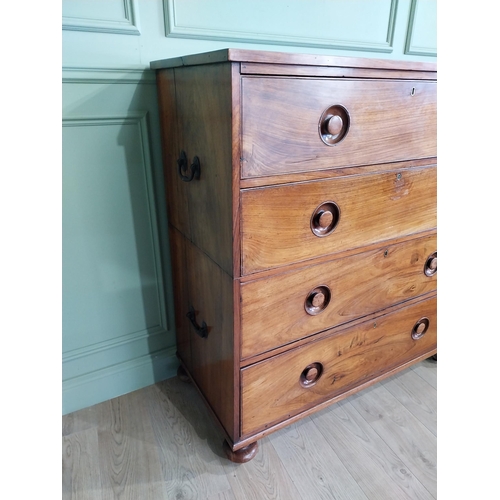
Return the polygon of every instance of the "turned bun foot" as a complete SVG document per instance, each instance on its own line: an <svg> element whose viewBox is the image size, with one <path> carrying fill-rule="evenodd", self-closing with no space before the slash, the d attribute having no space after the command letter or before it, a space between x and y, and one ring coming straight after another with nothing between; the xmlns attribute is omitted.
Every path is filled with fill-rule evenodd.
<svg viewBox="0 0 500 500"><path fill-rule="evenodd" d="M235 451L234 452L230 446L225 439L223 445L223 449L227 458L231 461L235 463L245 463L251 460L256 454L258 450L258 443L257 441L250 444L245 447Z"/></svg>
<svg viewBox="0 0 500 500"><path fill-rule="evenodd" d="M182 365L179 365L178 369L177 370L177 376L180 380L184 382L189 383L192 381L186 371Z"/></svg>

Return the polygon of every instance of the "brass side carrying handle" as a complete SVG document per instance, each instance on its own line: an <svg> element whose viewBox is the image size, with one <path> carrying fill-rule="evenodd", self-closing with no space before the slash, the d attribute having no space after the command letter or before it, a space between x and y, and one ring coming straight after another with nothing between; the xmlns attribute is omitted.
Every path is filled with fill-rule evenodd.
<svg viewBox="0 0 500 500"><path fill-rule="evenodd" d="M189 182L194 179L198 180L200 179L201 169L200 161L198 157L199 156L195 156L191 165L191 170L189 175L185 175L188 169L188 162L186 153L183 151L181 151L180 156L177 161L178 167L178 171L181 178L184 182Z"/></svg>
<svg viewBox="0 0 500 500"><path fill-rule="evenodd" d="M186 315L190 320L196 332L199 336L203 338L207 338L208 336L208 328L207 324L203 320L201 327L197 324L196 319L196 313L193 307L194 306L190 306L188 313Z"/></svg>

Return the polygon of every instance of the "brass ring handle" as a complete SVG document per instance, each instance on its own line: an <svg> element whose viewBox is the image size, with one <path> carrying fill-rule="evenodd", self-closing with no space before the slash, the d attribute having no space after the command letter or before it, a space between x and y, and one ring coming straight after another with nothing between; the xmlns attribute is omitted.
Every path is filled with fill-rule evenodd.
<svg viewBox="0 0 500 500"><path fill-rule="evenodd" d="M335 230L340 220L340 209L336 203L332 201L327 201L318 206L313 212L310 223L311 229L314 234L319 237L327 236Z"/></svg>
<svg viewBox="0 0 500 500"><path fill-rule="evenodd" d="M437 251L428 256L424 266L424 272L426 276L433 276L437 271Z"/></svg>
<svg viewBox="0 0 500 500"><path fill-rule="evenodd" d="M324 144L330 146L334 146L342 141L346 136L349 130L350 124L350 116L346 108L340 104L336 104L329 107L323 112L319 120L318 129L319 135Z"/></svg>
<svg viewBox="0 0 500 500"><path fill-rule="evenodd" d="M316 362L308 365L302 372L300 376L299 381L302 387L307 388L315 385L322 375L323 371L323 366L320 362Z"/></svg>
<svg viewBox="0 0 500 500"><path fill-rule="evenodd" d="M316 287L307 294L304 305L306 312L310 315L316 315L323 311L328 305L330 301L331 297L331 293L329 288L325 285L321 285Z"/></svg>
<svg viewBox="0 0 500 500"><path fill-rule="evenodd" d="M427 331L430 323L428 318L427 317L423 317L417 321L413 327L411 334L411 335L414 340L417 340L423 337Z"/></svg>

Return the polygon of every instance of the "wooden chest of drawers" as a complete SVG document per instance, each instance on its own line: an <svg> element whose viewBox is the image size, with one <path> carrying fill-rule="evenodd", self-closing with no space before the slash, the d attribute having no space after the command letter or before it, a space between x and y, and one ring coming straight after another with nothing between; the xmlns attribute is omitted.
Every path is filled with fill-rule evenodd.
<svg viewBox="0 0 500 500"><path fill-rule="evenodd" d="M151 63L157 74L175 304L179 375L193 381L226 436L224 447L230 460L242 462L254 457L259 438L436 353L437 240L436 235L436 68L434 64L275 53L231 49Z"/></svg>

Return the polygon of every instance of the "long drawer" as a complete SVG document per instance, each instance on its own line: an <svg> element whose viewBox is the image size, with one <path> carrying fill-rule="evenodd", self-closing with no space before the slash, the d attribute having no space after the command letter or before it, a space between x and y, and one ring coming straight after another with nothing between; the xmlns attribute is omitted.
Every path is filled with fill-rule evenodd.
<svg viewBox="0 0 500 500"><path fill-rule="evenodd" d="M244 275L350 249L436 228L436 166L349 176L317 181L243 190L241 194L242 273Z"/></svg>
<svg viewBox="0 0 500 500"><path fill-rule="evenodd" d="M354 388L403 364L433 351L437 345L436 326L437 320L436 297L400 309L396 311L342 330L334 329L330 336L294 349L241 370L242 402L242 436L264 429Z"/></svg>
<svg viewBox="0 0 500 500"><path fill-rule="evenodd" d="M241 177L246 178L397 161L436 156L436 82L427 81L323 79L244 77L242 81L242 156Z"/></svg>
<svg viewBox="0 0 500 500"><path fill-rule="evenodd" d="M435 290L437 286L437 235L429 236L393 245L384 246L378 249L253 281L241 285L241 358L245 359L321 331L383 309L387 307Z"/></svg>

